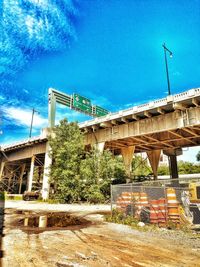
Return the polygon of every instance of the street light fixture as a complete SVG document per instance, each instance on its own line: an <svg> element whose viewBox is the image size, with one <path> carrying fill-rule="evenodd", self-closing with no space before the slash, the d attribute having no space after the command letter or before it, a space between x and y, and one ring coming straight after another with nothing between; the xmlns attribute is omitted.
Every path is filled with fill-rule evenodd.
<svg viewBox="0 0 200 267"><path fill-rule="evenodd" d="M164 49L165 60L166 70L167 77L168 89L168 95L171 95L170 84L169 78L168 65L166 52L168 52L171 59L173 55L173 53L166 47L165 43L162 45Z"/></svg>
<svg viewBox="0 0 200 267"><path fill-rule="evenodd" d="M29 138L31 138L32 133L32 129L33 123L34 114L37 113L39 114L39 112L33 108L32 111L31 125L30 128Z"/></svg>

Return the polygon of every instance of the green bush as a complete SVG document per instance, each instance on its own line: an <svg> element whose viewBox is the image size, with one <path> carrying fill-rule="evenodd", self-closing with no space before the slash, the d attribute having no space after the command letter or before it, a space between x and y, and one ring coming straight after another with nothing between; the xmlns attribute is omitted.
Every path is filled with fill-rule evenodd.
<svg viewBox="0 0 200 267"><path fill-rule="evenodd" d="M60 203L58 199L49 199L46 201L50 204L59 204Z"/></svg>
<svg viewBox="0 0 200 267"><path fill-rule="evenodd" d="M102 153L92 147L91 151L86 153L84 149L83 134L80 130L77 123L69 123L66 119L59 122L61 124L52 129L52 135L49 139L51 149L50 156L52 159L52 164L50 170L50 181L54 186L54 192L56 193L50 195L50 199L57 199L63 203L71 203L83 201L86 201L94 203L104 202L110 198L110 185L113 183L118 183L124 181L125 171L121 158L113 156L111 152L106 150Z"/></svg>
<svg viewBox="0 0 200 267"><path fill-rule="evenodd" d="M0 200L5 200L5 195L7 195L3 192L0 192Z"/></svg>
<svg viewBox="0 0 200 267"><path fill-rule="evenodd" d="M119 211L115 209L113 209L112 214L113 215L105 215L105 218L107 222L112 222L122 224L133 226L136 226L137 225L139 221L132 216L131 215L127 215L122 212Z"/></svg>
<svg viewBox="0 0 200 267"><path fill-rule="evenodd" d="M5 199L8 200L13 200L17 201L24 200L21 198L23 197L19 195L18 197L17 195L13 196L5 195Z"/></svg>
<svg viewBox="0 0 200 267"><path fill-rule="evenodd" d="M85 193L84 196L87 201L93 203L101 203L105 201L105 197L104 196L101 192L98 185L91 185L86 191L85 189Z"/></svg>

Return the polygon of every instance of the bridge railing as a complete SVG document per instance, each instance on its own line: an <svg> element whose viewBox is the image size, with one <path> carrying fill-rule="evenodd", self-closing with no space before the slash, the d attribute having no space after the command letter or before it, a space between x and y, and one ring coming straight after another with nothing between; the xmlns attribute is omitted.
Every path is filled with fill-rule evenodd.
<svg viewBox="0 0 200 267"><path fill-rule="evenodd" d="M91 120L89 120L79 124L80 127L84 127L92 125L95 123L102 123L100 122L116 119L121 117L139 113L144 111L153 109L168 105L170 103L177 102L193 98L194 97L200 96L200 88L194 88L196 89L191 89L185 92L180 93L178 94L172 95L146 103L126 109L111 113L105 116Z"/></svg>

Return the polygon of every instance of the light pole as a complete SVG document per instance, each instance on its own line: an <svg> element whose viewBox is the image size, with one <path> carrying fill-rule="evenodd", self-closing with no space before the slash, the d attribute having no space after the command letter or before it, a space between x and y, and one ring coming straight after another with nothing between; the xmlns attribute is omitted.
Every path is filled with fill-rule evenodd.
<svg viewBox="0 0 200 267"><path fill-rule="evenodd" d="M29 138L31 138L32 130L33 122L34 114L37 112L39 115L39 112L33 108L32 111L31 125L30 128Z"/></svg>
<svg viewBox="0 0 200 267"><path fill-rule="evenodd" d="M169 78L168 65L166 52L168 52L171 58L173 56L172 52L166 47L165 43L162 45L164 49L165 62L166 68L167 79L168 87L168 95L171 95L170 84Z"/></svg>

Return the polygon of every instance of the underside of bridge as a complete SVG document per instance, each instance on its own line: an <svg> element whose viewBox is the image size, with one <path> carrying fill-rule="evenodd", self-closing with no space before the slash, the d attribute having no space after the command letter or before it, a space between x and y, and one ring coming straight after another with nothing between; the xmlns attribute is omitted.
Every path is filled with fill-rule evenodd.
<svg viewBox="0 0 200 267"><path fill-rule="evenodd" d="M126 153L122 153L122 151L126 151L127 147L134 147L134 153L146 152L155 178L157 177L157 170L159 165L160 157L161 153L162 153L168 156L170 173L172 178L178 178L177 156L182 154L182 148L196 146L200 145L200 126L195 126L191 127L187 127L179 129L166 131L143 135L135 137L127 137L127 138L110 141L105 142L105 149L111 150L115 155L122 154L125 161ZM127 175L130 176L132 159L129 163L129 166L127 166Z"/></svg>
<svg viewBox="0 0 200 267"><path fill-rule="evenodd" d="M44 167L45 163L46 145L46 139L42 139L36 140L35 139L15 144L11 147L2 151L0 159L1 163L0 172L0 190L3 190L9 193L16 194L21 194L25 191L30 190L41 190L43 183Z"/></svg>
<svg viewBox="0 0 200 267"><path fill-rule="evenodd" d="M32 186L32 190L40 190L42 187L42 183L44 168L44 160L45 154L37 154L37 156L34 156L34 166L33 171L32 175L31 173L32 158L28 158L20 160L8 162L4 162L2 167L1 176L1 189L13 194L22 194L29 189L27 188L30 187L30 183L32 182ZM31 179L31 174L32 176L32 181L29 179Z"/></svg>
<svg viewBox="0 0 200 267"><path fill-rule="evenodd" d="M96 144L101 144L102 148L111 150L115 154L122 154L126 168L127 174L130 177L131 169L131 163L134 153L146 152L155 177L157 176L157 170L161 151L169 157L169 163L172 178L178 178L177 161L176 156L181 155L182 148L186 147L199 146L200 144L200 97L186 104L176 104L171 103L170 109L158 108L151 111L145 111L137 115L138 116L132 114L113 119L112 116L105 121L96 121L85 128L83 123L81 130L84 131L86 136L86 146L90 146Z"/></svg>
<svg viewBox="0 0 200 267"><path fill-rule="evenodd" d="M169 157L169 164L172 178L178 178L177 159L176 157L181 154L182 148L196 146L200 146L200 87L174 96L169 97L126 110L109 114L103 117L79 124L80 129L84 132L84 136L86 151L95 145L101 151L108 149L116 155L122 154L124 161L127 177L130 177L131 173L132 160L135 153L146 152L155 178L157 177L157 172L161 151ZM30 191L38 188L42 188L42 195L44 199L48 198L49 189L48 174L48 168L51 164L51 160L49 156L50 149L47 141L48 128L45 134L40 137L6 147L1 151L2 154L0 160L1 164L0 173L1 186L5 186L5 190L14 193L22 193L26 190Z"/></svg>
<svg viewBox="0 0 200 267"><path fill-rule="evenodd" d="M200 145L200 127L197 126L193 127L185 127L185 128L160 132L133 137L122 138L117 140L105 141L105 149L109 149L115 153L113 154L121 154L121 149L125 147L131 146L135 146L135 153L146 152L154 150L163 149L161 150L177 149L185 147L197 146Z"/></svg>

